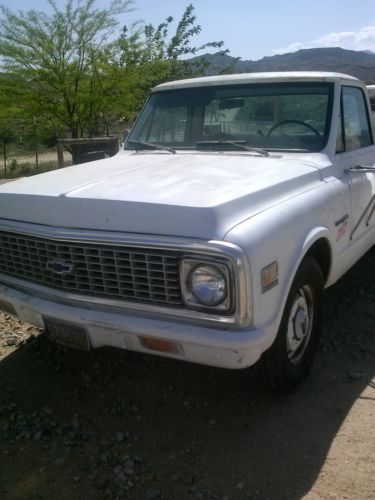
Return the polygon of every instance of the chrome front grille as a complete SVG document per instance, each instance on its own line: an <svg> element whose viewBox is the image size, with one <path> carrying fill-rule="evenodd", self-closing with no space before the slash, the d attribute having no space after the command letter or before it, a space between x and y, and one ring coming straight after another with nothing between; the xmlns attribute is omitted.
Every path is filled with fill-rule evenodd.
<svg viewBox="0 0 375 500"><path fill-rule="evenodd" d="M54 240L13 233L0 232L0 272L8 275L66 292L115 299L173 306L182 306L179 282L179 272L178 265L179 253L167 250L137 248L124 246Z"/></svg>

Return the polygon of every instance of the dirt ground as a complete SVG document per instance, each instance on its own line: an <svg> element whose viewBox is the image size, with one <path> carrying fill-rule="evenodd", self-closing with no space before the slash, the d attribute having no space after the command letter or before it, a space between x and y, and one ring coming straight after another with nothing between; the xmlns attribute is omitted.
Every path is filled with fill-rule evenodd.
<svg viewBox="0 0 375 500"><path fill-rule="evenodd" d="M215 499L226 500L257 499L358 500L375 499L375 252L370 252L337 285L325 292L325 325L320 350L310 377L291 395L283 396L266 393L247 377L245 372L221 370L122 351L104 350L82 353L53 345L34 328L3 314L0 320L0 498L4 499L157 499Z"/></svg>

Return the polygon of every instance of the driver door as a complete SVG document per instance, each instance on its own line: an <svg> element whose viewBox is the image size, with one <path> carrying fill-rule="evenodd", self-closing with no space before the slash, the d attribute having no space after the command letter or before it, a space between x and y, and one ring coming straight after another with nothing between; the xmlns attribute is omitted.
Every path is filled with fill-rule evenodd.
<svg viewBox="0 0 375 500"><path fill-rule="evenodd" d="M365 167L375 167L375 148L366 99L364 92L360 87L348 86L341 86L341 123L338 134L336 159L339 165L344 169L350 191L351 203L351 215L349 223L350 236L349 259L353 262L357 261L375 242L375 171L364 171Z"/></svg>

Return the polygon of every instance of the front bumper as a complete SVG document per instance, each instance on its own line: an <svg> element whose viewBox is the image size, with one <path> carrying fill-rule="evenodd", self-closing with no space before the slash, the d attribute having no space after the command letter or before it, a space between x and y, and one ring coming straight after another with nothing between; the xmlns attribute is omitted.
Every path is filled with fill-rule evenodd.
<svg viewBox="0 0 375 500"><path fill-rule="evenodd" d="M258 360L265 348L266 343L266 333L260 329L252 328L219 328L184 322L170 321L156 317L142 317L127 311L116 312L63 304L14 289L4 284L0 284L0 301L10 304L14 309L19 319L26 321L40 328L44 327L43 316L71 323L85 328L88 333L90 346L94 348L108 346L158 355L212 366L234 369L244 368L253 364ZM148 349L141 344L140 337L160 339L180 344L183 348L183 354L166 353Z"/></svg>

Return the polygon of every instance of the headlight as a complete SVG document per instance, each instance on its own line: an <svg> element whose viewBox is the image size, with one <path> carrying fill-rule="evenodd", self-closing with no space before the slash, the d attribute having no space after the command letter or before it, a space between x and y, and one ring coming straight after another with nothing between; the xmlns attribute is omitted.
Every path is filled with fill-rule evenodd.
<svg viewBox="0 0 375 500"><path fill-rule="evenodd" d="M194 309L209 310L215 313L229 313L233 306L233 295L232 291L233 281L230 263L205 259L186 258L181 261L181 283L182 295L185 305Z"/></svg>
<svg viewBox="0 0 375 500"><path fill-rule="evenodd" d="M216 306L223 302L227 295L227 288L228 286L224 274L216 266L208 264L201 265L198 265L189 273L188 282L191 292L198 302L206 306Z"/></svg>

